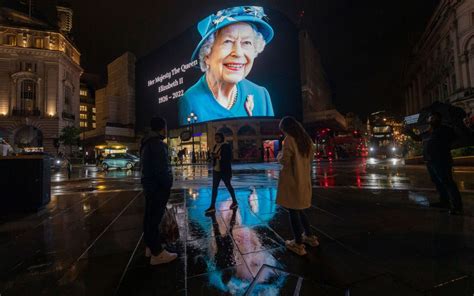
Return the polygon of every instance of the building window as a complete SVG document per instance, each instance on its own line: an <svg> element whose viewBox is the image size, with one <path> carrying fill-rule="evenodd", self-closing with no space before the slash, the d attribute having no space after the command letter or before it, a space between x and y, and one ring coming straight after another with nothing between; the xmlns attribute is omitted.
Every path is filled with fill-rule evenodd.
<svg viewBox="0 0 474 296"><path fill-rule="evenodd" d="M447 79L443 84L443 90L442 88L443 94L442 92L443 97L443 101L445 101L448 97L448 84Z"/></svg>
<svg viewBox="0 0 474 296"><path fill-rule="evenodd" d="M96 123L94 122L93 121L92 126L95 130L96 126Z"/></svg>
<svg viewBox="0 0 474 296"><path fill-rule="evenodd" d="M68 86L66 86L64 90L65 94L64 95L64 111L70 113L71 111L72 93L72 91L70 87Z"/></svg>
<svg viewBox="0 0 474 296"><path fill-rule="evenodd" d="M43 48L44 46L44 42L43 38L35 38L34 41L34 46L37 48Z"/></svg>
<svg viewBox="0 0 474 296"><path fill-rule="evenodd" d="M89 127L88 126L87 122L85 121L80 121L80 127L85 128Z"/></svg>
<svg viewBox="0 0 474 296"><path fill-rule="evenodd" d="M29 72L33 72L33 64L31 63L25 63L25 70Z"/></svg>
<svg viewBox="0 0 474 296"><path fill-rule="evenodd" d="M94 106L92 109L93 114L94 113L96 113L96 108Z"/></svg>
<svg viewBox="0 0 474 296"><path fill-rule="evenodd" d="M80 119L87 119L87 114L81 113L80 115Z"/></svg>
<svg viewBox="0 0 474 296"><path fill-rule="evenodd" d="M87 106L85 105L81 105L80 107L80 111L83 112L87 112Z"/></svg>
<svg viewBox="0 0 474 296"><path fill-rule="evenodd" d="M80 96L84 96L87 97L88 95L88 91L85 89L81 89L80 92Z"/></svg>
<svg viewBox="0 0 474 296"><path fill-rule="evenodd" d="M14 35L8 35L7 38L7 45L14 46L18 45L17 44L17 37Z"/></svg>
<svg viewBox="0 0 474 296"><path fill-rule="evenodd" d="M92 118L93 121L96 121L96 115L93 115Z"/></svg>
<svg viewBox="0 0 474 296"><path fill-rule="evenodd" d="M21 84L21 109L27 111L31 111L35 108L36 90L36 83L32 80L23 80Z"/></svg>

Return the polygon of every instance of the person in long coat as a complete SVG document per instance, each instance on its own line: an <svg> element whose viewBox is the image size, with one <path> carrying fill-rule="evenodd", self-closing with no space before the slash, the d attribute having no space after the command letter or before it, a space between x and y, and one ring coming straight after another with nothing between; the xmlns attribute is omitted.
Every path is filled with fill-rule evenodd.
<svg viewBox="0 0 474 296"><path fill-rule="evenodd" d="M278 183L277 204L287 209L289 213L294 239L285 242L286 248L300 255L306 255L305 243L314 247L319 245L317 237L313 235L307 218L304 210L311 206L312 192L311 169L314 151L313 143L310 137L299 122L292 117L284 117L280 123L280 129L286 138L283 141L283 147L277 158L282 166Z"/></svg>

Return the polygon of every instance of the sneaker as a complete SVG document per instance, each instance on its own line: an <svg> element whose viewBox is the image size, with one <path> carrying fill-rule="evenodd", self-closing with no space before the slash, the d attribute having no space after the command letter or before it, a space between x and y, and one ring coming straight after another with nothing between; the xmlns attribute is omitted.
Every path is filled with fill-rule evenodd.
<svg viewBox="0 0 474 296"><path fill-rule="evenodd" d="M215 207L211 207L205 210L205 215L210 215L215 213L216 212Z"/></svg>
<svg viewBox="0 0 474 296"><path fill-rule="evenodd" d="M153 256L153 254L150 258L150 265L158 265L168 263L176 259L177 258L177 254L175 253L171 253L166 250L164 250L157 256Z"/></svg>
<svg viewBox="0 0 474 296"><path fill-rule="evenodd" d="M303 243L307 244L312 247L316 247L319 246L318 236L312 235L307 236L304 234L303 233L302 238Z"/></svg>
<svg viewBox="0 0 474 296"><path fill-rule="evenodd" d="M146 246L145 253L145 257L149 258L150 257L152 256L151 250L147 247Z"/></svg>
<svg viewBox="0 0 474 296"><path fill-rule="evenodd" d="M295 240L287 240L289 241L285 241L285 244L286 248L301 256L303 256L307 254L305 249L305 245L296 243Z"/></svg>
<svg viewBox="0 0 474 296"><path fill-rule="evenodd" d="M238 208L238 203L236 202L232 202L232 203L229 208L230 209L232 210Z"/></svg>

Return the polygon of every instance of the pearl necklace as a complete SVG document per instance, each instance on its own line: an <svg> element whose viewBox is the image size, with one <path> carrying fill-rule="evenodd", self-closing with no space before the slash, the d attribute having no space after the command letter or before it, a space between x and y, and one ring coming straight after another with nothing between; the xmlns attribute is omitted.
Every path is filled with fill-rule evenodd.
<svg viewBox="0 0 474 296"><path fill-rule="evenodd" d="M226 108L229 110L232 108L236 101L237 100L238 92L237 86L234 86L233 91L232 89L231 100L230 99L229 103Z"/></svg>

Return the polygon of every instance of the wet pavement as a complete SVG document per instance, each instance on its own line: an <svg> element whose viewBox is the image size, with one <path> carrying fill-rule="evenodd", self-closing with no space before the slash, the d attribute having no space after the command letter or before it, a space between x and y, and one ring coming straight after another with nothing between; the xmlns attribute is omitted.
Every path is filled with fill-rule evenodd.
<svg viewBox="0 0 474 296"><path fill-rule="evenodd" d="M292 238L287 211L275 204L278 164L236 164L233 181L239 203L237 211L229 210L230 196L224 188L220 188L216 214L208 218L204 214L210 199L211 180L207 166L175 167L175 183L169 206L175 211L180 230L180 239L168 248L179 253L177 261L162 266L150 267L144 253L142 226L144 200L137 171L116 171L104 172L93 167L74 168L73 179L67 180L63 171L52 175L52 201L46 208L34 214L24 215L11 214L0 218L0 295L245 295L397 295L474 295L474 168L456 168L454 176L461 190L466 212L464 216L451 216L446 212L427 207L438 198L424 168L420 166L408 166L388 160L383 162L347 161L314 163L313 204L307 211L313 229L322 244L316 248L307 248L309 254L301 258L285 250L284 240Z"/></svg>

